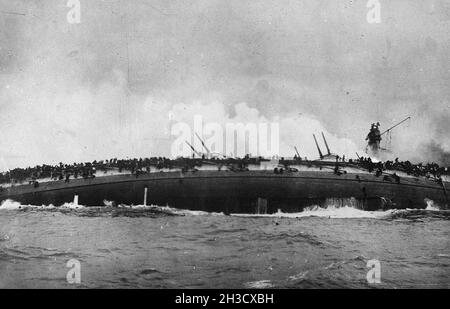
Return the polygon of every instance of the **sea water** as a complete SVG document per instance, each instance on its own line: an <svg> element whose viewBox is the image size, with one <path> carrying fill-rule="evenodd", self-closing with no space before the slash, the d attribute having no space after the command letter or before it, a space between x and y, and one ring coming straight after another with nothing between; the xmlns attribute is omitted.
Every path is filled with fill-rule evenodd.
<svg viewBox="0 0 450 309"><path fill-rule="evenodd" d="M112 207L110 203L97 207L85 207L68 203L62 207L24 205L11 201L4 201L0 207L0 288L393 288L450 288L450 217L447 211L431 207L427 211L399 210L368 212L349 207L311 207L300 213L288 214L280 212L270 215L228 215L150 206L130 206ZM368 280L373 260L379 261L379 281ZM77 280L72 280L74 260L77 264Z"/></svg>

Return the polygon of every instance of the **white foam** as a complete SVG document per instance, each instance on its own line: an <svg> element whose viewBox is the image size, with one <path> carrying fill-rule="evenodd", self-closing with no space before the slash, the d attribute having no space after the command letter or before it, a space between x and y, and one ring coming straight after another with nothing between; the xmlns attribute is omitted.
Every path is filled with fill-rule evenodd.
<svg viewBox="0 0 450 309"><path fill-rule="evenodd" d="M223 213L209 212L202 211L196 210L190 210L174 208L167 206L161 206L153 205L149 206L141 205L135 205L137 206L132 206L132 208L151 208L163 211L164 212L170 212L176 214L186 215L191 216L206 216L224 215Z"/></svg>
<svg viewBox="0 0 450 309"><path fill-rule="evenodd" d="M10 199L7 199L2 202L0 206L0 210L14 210L30 208L37 209L50 209L54 208L54 205L50 204L51 205L43 205L39 206L35 205L23 205L18 202L15 201Z"/></svg>
<svg viewBox="0 0 450 309"><path fill-rule="evenodd" d="M274 285L270 280L262 280L258 281L248 282L244 284L246 288L255 289L271 288L275 286Z"/></svg>
<svg viewBox="0 0 450 309"><path fill-rule="evenodd" d="M378 218L383 217L391 213L391 210L385 211L367 211L348 206L338 207L334 206L330 206L323 208L316 206L306 208L302 213L301 213L303 217L312 216L324 217L337 218Z"/></svg>
<svg viewBox="0 0 450 309"><path fill-rule="evenodd" d="M330 205L325 207L315 206L305 208L303 211L294 213L287 213L280 210L272 214L231 214L231 216L240 217L258 217L281 218L295 218L312 217L335 218L373 218L377 219L388 218L393 214L400 211L408 211L408 209L404 210L391 209L386 211L366 211L350 206L344 206ZM167 206L147 205L127 205L121 204L116 207L122 208L139 209L154 209L164 212L187 216L225 216L224 212L210 212L195 210L180 209ZM13 200L7 199L0 204L0 210L15 210L31 208L41 210L58 208L67 209L84 209L90 207L69 202L57 207L51 204L38 206L34 205L23 205ZM437 211L441 209L431 200L426 199L427 205L426 210L432 210ZM103 200L104 205L94 206L92 208L99 207L114 207L113 201Z"/></svg>
<svg viewBox="0 0 450 309"><path fill-rule="evenodd" d="M85 208L85 206L81 205L77 204L79 203L70 202L69 203L65 203L61 206L59 207L63 208L74 209L78 209Z"/></svg>
<svg viewBox="0 0 450 309"><path fill-rule="evenodd" d="M289 277L289 280L294 281L304 280L307 276L309 272L310 271L306 271Z"/></svg>
<svg viewBox="0 0 450 309"><path fill-rule="evenodd" d="M265 217L288 218L315 217L342 218L382 218L392 213L392 210L384 211L366 211L358 209L353 207L345 206L341 207L331 206L324 208L318 206L306 207L302 212L292 213L285 213L280 210L276 213L272 214L231 214L234 216L257 217Z"/></svg>
<svg viewBox="0 0 450 309"><path fill-rule="evenodd" d="M113 201L105 200L107 199L103 200L104 206L110 207L114 206L114 202Z"/></svg>
<svg viewBox="0 0 450 309"><path fill-rule="evenodd" d="M0 209L10 210L14 210L22 208L20 203L14 201L9 199L7 199L2 202L0 206Z"/></svg>
<svg viewBox="0 0 450 309"><path fill-rule="evenodd" d="M439 211L440 209L435 203L433 200L426 198L424 199L426 200L424 200L427 205L426 210L428 210Z"/></svg>

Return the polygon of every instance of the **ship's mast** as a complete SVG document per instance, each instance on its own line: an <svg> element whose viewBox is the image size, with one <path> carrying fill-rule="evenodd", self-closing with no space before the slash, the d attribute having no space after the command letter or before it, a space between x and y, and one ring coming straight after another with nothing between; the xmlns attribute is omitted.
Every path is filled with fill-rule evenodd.
<svg viewBox="0 0 450 309"><path fill-rule="evenodd" d="M206 146L204 142L197 133L195 133L197 137L200 141L202 145L205 149L206 150L208 155L210 154L210 151Z"/></svg>
<svg viewBox="0 0 450 309"><path fill-rule="evenodd" d="M317 140L315 136L315 134L313 134L313 137L317 148L319 153L320 158L323 159L323 155L319 146Z"/></svg>
<svg viewBox="0 0 450 309"><path fill-rule="evenodd" d="M331 153L328 145L323 132L321 132L323 138L327 151L328 155L331 155Z"/></svg>
<svg viewBox="0 0 450 309"><path fill-rule="evenodd" d="M185 141L187 145L189 145L193 152L199 156L200 157L202 157L202 154L195 149L188 141Z"/></svg>
<svg viewBox="0 0 450 309"><path fill-rule="evenodd" d="M299 159L300 157L300 155L298 151L296 146L294 146L295 151L298 157Z"/></svg>

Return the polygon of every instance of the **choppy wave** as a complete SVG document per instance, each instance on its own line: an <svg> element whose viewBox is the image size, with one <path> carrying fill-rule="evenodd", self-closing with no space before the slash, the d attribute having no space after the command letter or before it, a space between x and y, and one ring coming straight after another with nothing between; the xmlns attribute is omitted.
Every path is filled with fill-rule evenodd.
<svg viewBox="0 0 450 309"><path fill-rule="evenodd" d="M86 208L86 206L80 205L77 204L72 202L68 203L64 203L63 205L57 207L51 204L49 205L29 205L31 204L26 205L20 204L20 203L13 200L7 199L0 204L0 210L22 210L31 209L42 210L63 209L79 209Z"/></svg>
<svg viewBox="0 0 450 309"><path fill-rule="evenodd" d="M324 208L317 206L305 208L303 212L291 213L285 213L280 210L276 213L272 214L232 214L232 216L249 217L290 218L299 218L316 217L323 218L354 219L380 219L391 220L400 219L417 220L429 218L430 219L439 219L450 220L450 210L443 210L436 207L431 207L429 206L425 209L391 209L384 211L367 211L347 206L342 207L330 206Z"/></svg>
<svg viewBox="0 0 450 309"><path fill-rule="evenodd" d="M292 213L285 213L280 210L273 214L231 214L234 216L262 217L290 218L314 217L337 218L384 218L389 216L395 210L379 211L366 211L352 207L346 206L340 207L334 206L330 206L323 208L318 206L306 207L302 212Z"/></svg>
<svg viewBox="0 0 450 309"><path fill-rule="evenodd" d="M438 205L437 206L433 200L427 198L426 197L425 202L427 205L426 210L440 210L440 207Z"/></svg>
<svg viewBox="0 0 450 309"><path fill-rule="evenodd" d="M0 205L0 210L20 210L29 208L34 209L52 209L56 207L52 205L43 205L39 206L35 205L23 205L13 200L7 199L8 200L4 200Z"/></svg>
<svg viewBox="0 0 450 309"><path fill-rule="evenodd" d="M126 216L130 217L151 216L160 214L164 215L185 216L226 216L221 212L210 212L195 210L188 210L175 208L167 206L149 205L116 205L110 201L104 201L104 205L96 206L88 206L80 205L75 202L66 203L62 206L46 205L24 205L10 199L3 201L0 205L0 210L8 210L25 211L29 210L61 212L67 214L73 214L81 216ZM450 219L450 210L442 210L430 200L427 200L427 209L395 209L372 211L361 210L356 207L348 206L338 206L332 205L325 207L315 206L307 207L303 211L294 213L289 213L279 210L275 213L271 214L229 214L235 217L270 218L304 218L309 217L330 218L349 219L356 218L379 219L414 219L427 218Z"/></svg>
<svg viewBox="0 0 450 309"><path fill-rule="evenodd" d="M25 205L13 200L7 199L0 204L0 210L17 210L21 211L30 210L40 210L44 211L47 210L56 211L79 210L80 212L103 213L106 211L126 211L135 212L158 211L164 213L169 213L183 216L187 215L192 216L201 216L205 215L212 216L219 216L224 215L224 213L210 212L194 210L188 210L175 208L167 206L149 205L129 205L123 204L115 205L115 203L107 200L103 201L104 205L94 206L87 206L72 202L65 203L61 206L47 205Z"/></svg>
<svg viewBox="0 0 450 309"><path fill-rule="evenodd" d="M274 287L274 284L269 280L260 280L258 281L254 281L245 283L244 285L246 288L253 289L259 289L270 288Z"/></svg>
<svg viewBox="0 0 450 309"><path fill-rule="evenodd" d="M62 288L74 286L66 283L66 272L62 271L70 259L78 259L82 266L81 287L104 288L244 288L378 288L418 288L426 286L448 288L450 255L442 241L447 239L449 210L411 209L370 212L347 206L311 207L295 214L279 212L271 215L232 215L175 209L167 206L143 205L118 205L107 201L95 208L69 203L62 207L25 205L12 201L4 201L0 208L0 241L0 267L7 270L0 287ZM372 285L367 282L368 260L379 259L382 266L382 285ZM140 263L130 263L130 258Z"/></svg>

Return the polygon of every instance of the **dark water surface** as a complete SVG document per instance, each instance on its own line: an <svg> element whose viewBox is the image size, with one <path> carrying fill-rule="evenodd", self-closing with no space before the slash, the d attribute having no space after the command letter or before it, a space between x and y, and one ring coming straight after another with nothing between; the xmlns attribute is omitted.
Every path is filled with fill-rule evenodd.
<svg viewBox="0 0 450 309"><path fill-rule="evenodd" d="M266 288L450 288L450 223L447 211L414 212L410 211L366 212L350 208L313 209L300 214L261 216L231 216L185 211L150 211L146 208L115 210L111 208L88 208L7 207L3 205L0 209L0 288ZM368 284L366 278L368 270L367 260L376 259L381 262L381 284ZM68 284L66 277L69 268L65 265L71 258L80 261L81 284Z"/></svg>

